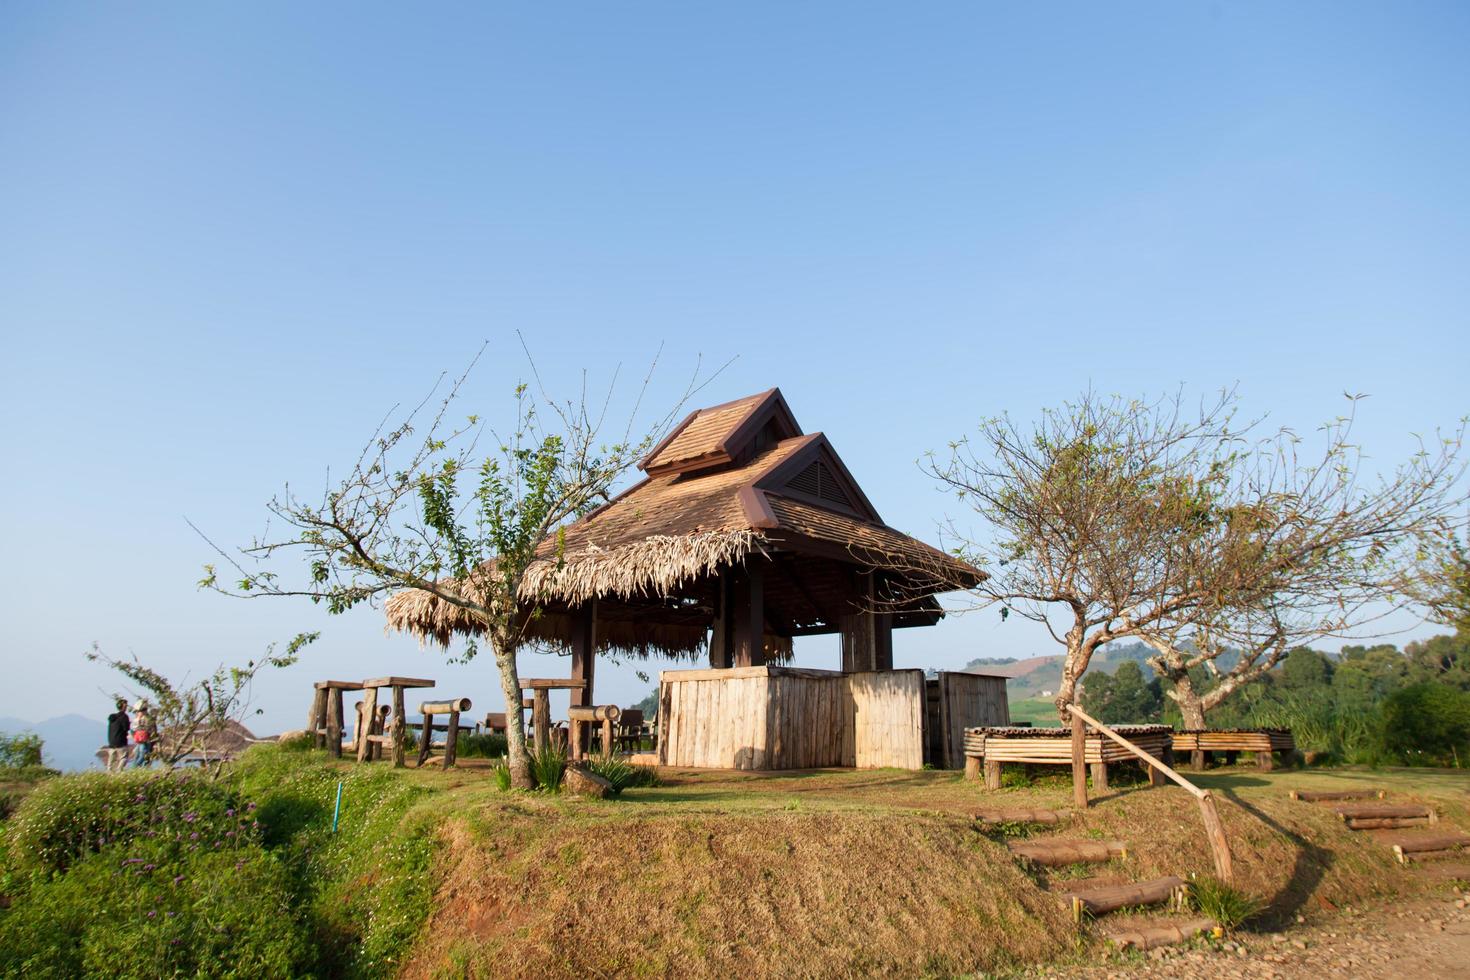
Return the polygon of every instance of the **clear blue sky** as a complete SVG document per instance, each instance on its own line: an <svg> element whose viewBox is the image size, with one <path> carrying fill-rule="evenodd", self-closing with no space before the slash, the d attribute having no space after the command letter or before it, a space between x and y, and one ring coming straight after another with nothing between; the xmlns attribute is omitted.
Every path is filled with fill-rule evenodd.
<svg viewBox="0 0 1470 980"><path fill-rule="evenodd" d="M67 707L100 718L110 678L80 657L93 639L176 673L242 660L302 628L325 631L305 664L269 679L258 693L264 732L301 723L311 678L395 672L440 677L440 692L498 702L490 660L451 668L404 636L385 637L373 610L333 620L306 604L237 602L194 589L208 551L183 522L186 514L220 541L243 543L262 526L263 502L284 482L319 490L328 464L346 464L381 414L491 342L466 406L493 419L525 368L512 331L526 332L552 388L642 365L664 341L663 400L696 358L739 358L707 394L715 402L779 384L805 428L825 431L890 523L928 538L948 506L912 462L1002 409L1024 418L1088 386L1130 394L1239 383L1248 407L1304 429L1340 410L1343 390L1369 392L1360 433L1385 463L1409 450L1408 436L1463 415L1470 312L1470 7L1460 3L768 4L8 4L0 8L0 429L4 694L0 714L39 719ZM899 665L959 665L971 658L1053 652L1044 634L986 613L898 634ZM602 671L602 696L628 703L648 689L625 667ZM834 665L836 640L803 642L803 663Z"/></svg>

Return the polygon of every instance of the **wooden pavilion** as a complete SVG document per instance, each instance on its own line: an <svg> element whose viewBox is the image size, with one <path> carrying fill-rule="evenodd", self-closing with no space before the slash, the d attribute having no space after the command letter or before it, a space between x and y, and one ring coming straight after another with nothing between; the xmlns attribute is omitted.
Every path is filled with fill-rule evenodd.
<svg viewBox="0 0 1470 980"><path fill-rule="evenodd" d="M709 669L662 672L659 757L667 763L784 769L796 765L861 764L862 692L876 685L901 709L892 722L907 733L915 718L919 729L899 739L936 763L962 758L962 727L1006 723L1003 679L947 682L966 688L955 700L988 705L927 723L932 696L921 672L893 670L893 630L935 624L944 616L934 594L976 585L983 572L887 526L822 432L803 433L778 388L691 413L639 463L644 479L565 529L561 543L547 541L525 578L543 613L528 623L535 640L571 653L571 678L586 685L572 692L572 705L594 705L595 660L599 650L706 660ZM392 596L387 605L389 625L444 644L477 628L455 607L417 590ZM840 671L786 669L795 636L840 634ZM954 728L953 744L926 731ZM923 764L907 747L900 764Z"/></svg>

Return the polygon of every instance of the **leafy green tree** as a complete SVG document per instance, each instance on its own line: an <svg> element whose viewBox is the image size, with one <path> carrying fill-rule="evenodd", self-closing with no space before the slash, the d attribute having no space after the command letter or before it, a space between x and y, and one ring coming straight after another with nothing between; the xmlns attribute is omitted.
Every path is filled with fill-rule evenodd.
<svg viewBox="0 0 1470 980"><path fill-rule="evenodd" d="M298 498L289 488L267 505L276 534L230 555L215 548L234 570L233 581L223 582L214 566L206 566L202 586L240 597L304 597L338 614L401 589L417 589L461 610L481 627L467 642L461 659L474 658L482 641L491 647L507 706L521 703L516 654L528 641L528 625L542 614L543 598L524 587L527 573L544 543L554 551L546 560L560 561L563 543L557 530L610 499L613 484L652 447L682 405L698 388L697 372L678 404L640 437L634 435L634 417L610 440L603 435L608 401L559 401L523 383L514 389L513 412L501 430L490 429L476 414L455 425L446 419L469 374L455 379L422 433L417 432L432 394L390 428L385 419L345 476L315 501ZM513 785L526 789L534 786L523 731L513 724L508 731L508 767ZM298 554L306 575L284 580L271 562L284 554ZM482 438L493 448L481 452Z"/></svg>
<svg viewBox="0 0 1470 980"><path fill-rule="evenodd" d="M1404 650L1408 660L1408 679L1411 683L1430 682L1445 684L1461 690L1470 691L1470 632L1463 630L1453 635L1439 635L1424 641L1418 641L1407 644Z"/></svg>
<svg viewBox="0 0 1470 980"><path fill-rule="evenodd" d="M1158 678L1146 679L1138 663L1130 660L1122 662L1111 675L1098 671L1090 672L1082 684L1081 699L1083 708L1099 720L1109 723L1145 723L1159 720L1162 710L1162 695Z"/></svg>
<svg viewBox="0 0 1470 980"><path fill-rule="evenodd" d="M1462 765L1470 748L1470 693L1444 684L1423 682L1411 685L1393 693L1383 705L1383 737L1388 748L1412 763L1420 758L1443 765Z"/></svg>
<svg viewBox="0 0 1470 980"><path fill-rule="evenodd" d="M1348 646L1343 649L1332 674L1331 695L1337 705L1343 710L1365 712L1375 710L1387 696L1407 683L1409 661L1406 656L1393 645L1383 644L1370 647Z"/></svg>

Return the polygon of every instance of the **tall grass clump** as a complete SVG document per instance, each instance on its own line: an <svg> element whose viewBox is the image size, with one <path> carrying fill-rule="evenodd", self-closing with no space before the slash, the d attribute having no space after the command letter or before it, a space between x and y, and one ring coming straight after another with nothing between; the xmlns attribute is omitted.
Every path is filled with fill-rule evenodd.
<svg viewBox="0 0 1470 980"><path fill-rule="evenodd" d="M1258 704L1250 714L1250 724L1261 727L1290 729L1297 749L1322 759L1361 765L1377 765L1391 761L1383 743L1383 718L1378 711L1347 710L1328 697L1313 697L1292 693L1280 699Z"/></svg>
<svg viewBox="0 0 1470 980"><path fill-rule="evenodd" d="M559 792L562 780L567 764L567 755L565 749L553 744L537 747L530 755L530 764L531 774L538 788L553 793Z"/></svg>
<svg viewBox="0 0 1470 980"><path fill-rule="evenodd" d="M1213 877L1201 877L1189 882L1188 895L1191 907L1212 920L1222 929L1233 930L1258 915L1265 906L1260 900Z"/></svg>
<svg viewBox="0 0 1470 980"><path fill-rule="evenodd" d="M587 770L609 781L613 795L620 795L624 789L659 785L656 770L652 767L635 765L620 757L615 756L593 756L586 764Z"/></svg>

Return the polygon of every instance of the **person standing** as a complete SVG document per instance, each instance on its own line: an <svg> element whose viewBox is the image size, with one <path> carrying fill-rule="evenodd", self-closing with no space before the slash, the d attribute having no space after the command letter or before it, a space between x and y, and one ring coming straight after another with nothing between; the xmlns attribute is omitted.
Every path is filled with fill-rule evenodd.
<svg viewBox="0 0 1470 980"><path fill-rule="evenodd" d="M150 757L155 734L153 730L154 723L145 701L139 700L132 706L135 713L132 735L134 752L131 765L135 768L148 766L151 761Z"/></svg>
<svg viewBox="0 0 1470 980"><path fill-rule="evenodd" d="M108 716L106 772L121 772L127 763L130 728L130 721L127 711L127 702L119 698L115 704L117 711Z"/></svg>

